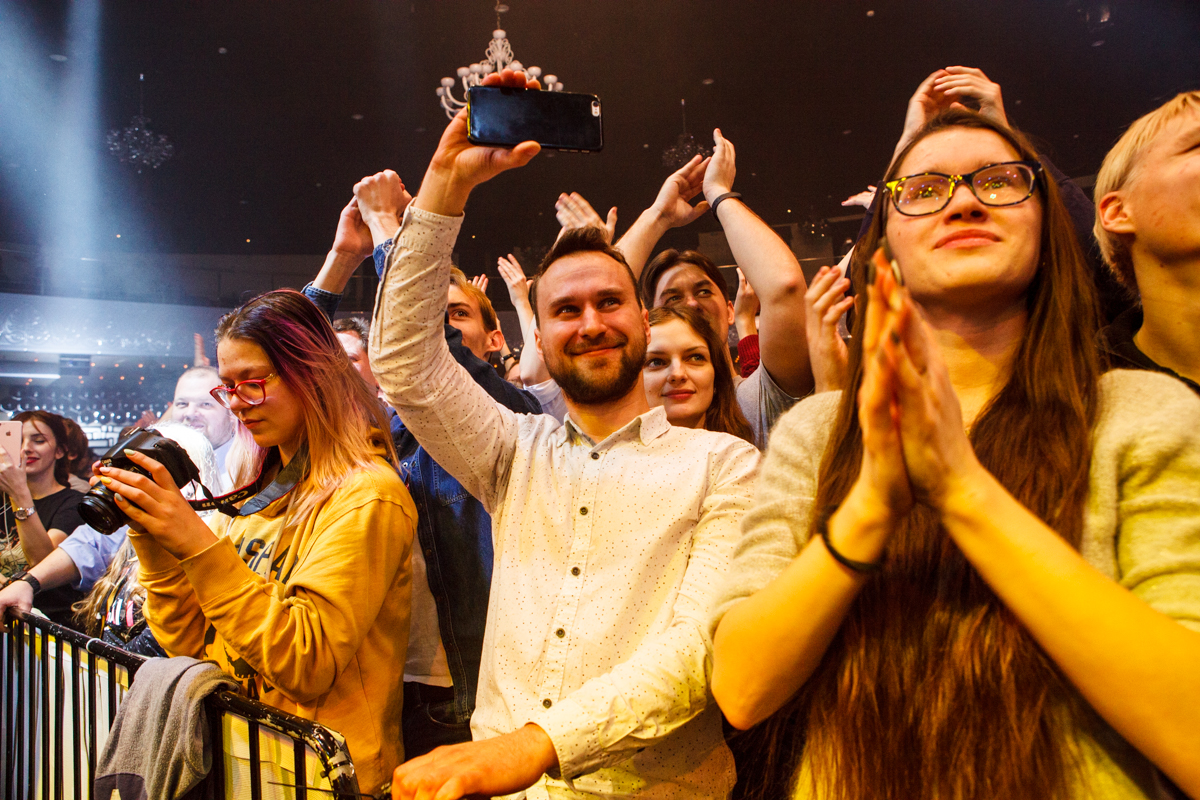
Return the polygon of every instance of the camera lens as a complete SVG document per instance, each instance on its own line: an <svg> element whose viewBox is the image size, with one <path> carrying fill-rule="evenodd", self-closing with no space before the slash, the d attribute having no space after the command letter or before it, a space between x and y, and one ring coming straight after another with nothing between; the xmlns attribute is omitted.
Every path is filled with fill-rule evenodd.
<svg viewBox="0 0 1200 800"><path fill-rule="evenodd" d="M80 502L79 512L84 521L94 529L103 534L111 534L128 522L128 518L122 510L117 506L114 495L106 486L96 486L89 491Z"/></svg>

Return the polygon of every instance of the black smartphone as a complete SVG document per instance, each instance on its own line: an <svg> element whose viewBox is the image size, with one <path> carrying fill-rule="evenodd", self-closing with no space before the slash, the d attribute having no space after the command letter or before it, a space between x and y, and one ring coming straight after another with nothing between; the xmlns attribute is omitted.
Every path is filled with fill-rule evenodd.
<svg viewBox="0 0 1200 800"><path fill-rule="evenodd" d="M545 148L570 151L595 152L603 148L601 104L597 95L529 90L504 87L478 86L468 90L468 139L474 144L513 146L525 141L535 141Z"/></svg>

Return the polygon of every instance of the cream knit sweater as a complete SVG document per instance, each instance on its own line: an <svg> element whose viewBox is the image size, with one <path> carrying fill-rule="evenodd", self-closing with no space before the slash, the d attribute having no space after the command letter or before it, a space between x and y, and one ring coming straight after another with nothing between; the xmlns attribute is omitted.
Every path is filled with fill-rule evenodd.
<svg viewBox="0 0 1200 800"><path fill-rule="evenodd" d="M1200 631L1200 397L1170 376L1143 371L1115 370L1102 376L1081 552L1090 564L1154 608L1192 630ZM840 391L811 396L781 417L770 439L753 507L743 522L743 533L726 586L715 607L712 630L731 606L765 586L797 556L808 540L819 468L841 398ZM1157 773L1145 758L1097 716L1077 736L1083 764L1075 797L1102 800L1165 797ZM797 797L809 797L805 780Z"/></svg>

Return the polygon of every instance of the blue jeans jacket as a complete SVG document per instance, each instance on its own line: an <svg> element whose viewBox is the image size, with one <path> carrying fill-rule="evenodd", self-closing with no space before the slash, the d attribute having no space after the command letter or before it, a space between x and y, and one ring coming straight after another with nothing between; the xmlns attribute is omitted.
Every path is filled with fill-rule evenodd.
<svg viewBox="0 0 1200 800"><path fill-rule="evenodd" d="M434 461L392 409L391 432L400 462L400 471L418 509L417 537L425 559L428 583L438 610L439 628L454 686L454 721L459 724L468 723L474 706L493 564L491 519L480 503ZM498 402L518 413L541 414L541 406L532 394L505 381L493 366L475 356L461 341L461 332L447 324L444 332L452 354L482 388ZM331 320L341 296L309 287L303 291ZM374 255L377 271L382 271L392 241L377 246Z"/></svg>

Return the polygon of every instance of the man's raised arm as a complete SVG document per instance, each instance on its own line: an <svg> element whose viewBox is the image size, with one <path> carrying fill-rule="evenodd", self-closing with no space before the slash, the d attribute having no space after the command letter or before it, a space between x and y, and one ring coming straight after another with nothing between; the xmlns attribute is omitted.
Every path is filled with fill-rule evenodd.
<svg viewBox="0 0 1200 800"><path fill-rule="evenodd" d="M467 142L465 111L453 119L444 133L418 193L405 213L387 261L375 307L369 348L372 370L387 399L429 454L492 512L516 444L517 416L494 401L451 356L443 333L452 251L470 190L501 172L527 163L541 148L531 141L510 149L479 147ZM525 85L524 76L507 71L488 77L488 84ZM359 196L360 207L369 198Z"/></svg>

